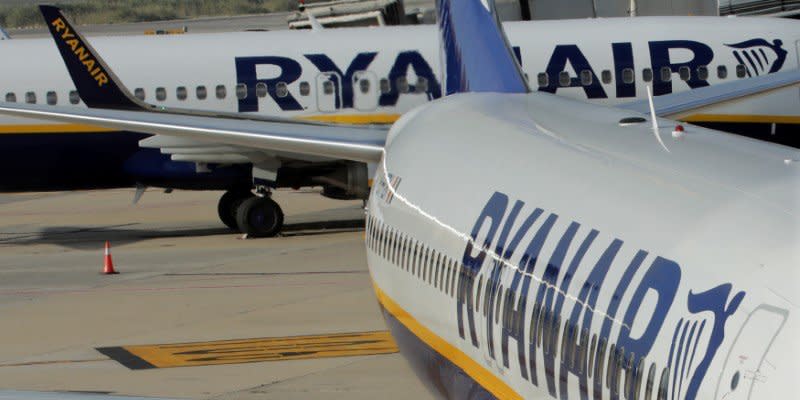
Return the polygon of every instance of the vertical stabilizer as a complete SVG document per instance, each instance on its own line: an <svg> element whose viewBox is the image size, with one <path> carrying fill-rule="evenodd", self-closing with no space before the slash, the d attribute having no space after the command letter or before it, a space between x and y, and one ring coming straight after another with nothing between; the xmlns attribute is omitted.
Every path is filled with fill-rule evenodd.
<svg viewBox="0 0 800 400"><path fill-rule="evenodd" d="M130 109L136 110L148 107L143 103L138 101L125 87L118 84L119 80L80 33L73 26L57 7L41 5L40 10L71 77L81 98L87 106L94 108Z"/></svg>
<svg viewBox="0 0 800 400"><path fill-rule="evenodd" d="M456 93L473 92L526 93L530 90L502 29L493 0L437 0L437 17L440 33L440 46L443 78L445 82L447 95Z"/></svg>

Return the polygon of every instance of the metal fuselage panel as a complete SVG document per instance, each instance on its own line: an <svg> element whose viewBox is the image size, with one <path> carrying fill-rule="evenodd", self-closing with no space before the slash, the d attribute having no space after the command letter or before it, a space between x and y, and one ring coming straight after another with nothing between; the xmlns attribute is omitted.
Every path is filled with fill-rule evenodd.
<svg viewBox="0 0 800 400"><path fill-rule="evenodd" d="M439 358L422 372L440 392L451 394L477 383L497 397L626 398L635 387L643 395L652 367L654 392L664 377L669 399L752 399L789 397L800 365L797 318L800 221L798 214L800 167L783 161L797 155L793 149L692 127L680 140L670 137L671 126L662 121L661 135L668 152L657 141L649 125L620 127L615 122L628 114L550 96L534 95L488 95L459 96L416 111L393 128L385 154L389 180L398 189L392 194L382 169L378 171L369 204L367 236L368 261L378 296L399 334L409 331ZM472 380L449 379L463 370Z"/></svg>

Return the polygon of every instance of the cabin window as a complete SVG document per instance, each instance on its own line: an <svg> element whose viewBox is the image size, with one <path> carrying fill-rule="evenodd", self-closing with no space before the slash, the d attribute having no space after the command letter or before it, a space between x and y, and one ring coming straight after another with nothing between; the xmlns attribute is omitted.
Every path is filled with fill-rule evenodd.
<svg viewBox="0 0 800 400"><path fill-rule="evenodd" d="M236 95L237 99L245 99L247 96L248 89L246 84L241 83L236 85L235 90Z"/></svg>
<svg viewBox="0 0 800 400"><path fill-rule="evenodd" d="M365 94L369 93L370 89L370 80L368 79L363 79L363 78L358 80L358 84L360 92L363 94Z"/></svg>
<svg viewBox="0 0 800 400"><path fill-rule="evenodd" d="M638 400L642 397L640 396L641 390L643 380L644 367L645 363L643 356L639 361L635 374L635 380L633 384L632 391L631 395L628 397L634 400Z"/></svg>
<svg viewBox="0 0 800 400"><path fill-rule="evenodd" d="M11 103L17 102L15 93L11 92L8 92L5 97L5 101Z"/></svg>
<svg viewBox="0 0 800 400"><path fill-rule="evenodd" d="M226 86L222 85L217 85L215 89L216 98L219 99L225 99L227 94Z"/></svg>
<svg viewBox="0 0 800 400"><path fill-rule="evenodd" d="M746 76L747 72L747 69L744 64L740 64L736 66L736 74L738 78L743 78Z"/></svg>
<svg viewBox="0 0 800 400"><path fill-rule="evenodd" d="M555 315L555 319L551 325L551 331L549 335L550 340L551 340L548 346L549 349L548 354L554 354L557 350L556 345L557 347L561 326L561 319L560 315ZM555 314L555 312L552 313Z"/></svg>
<svg viewBox="0 0 800 400"><path fill-rule="evenodd" d="M176 88L176 95L177 99L182 101L187 99L188 95L188 92L186 88L187 87L181 86Z"/></svg>
<svg viewBox="0 0 800 400"><path fill-rule="evenodd" d="M308 96L310 93L310 86L309 82L306 81L302 81L299 85L300 95L303 96Z"/></svg>
<svg viewBox="0 0 800 400"><path fill-rule="evenodd" d="M612 74L610 70L603 70L601 73L601 78L603 83L606 84L611 84L612 82Z"/></svg>
<svg viewBox="0 0 800 400"><path fill-rule="evenodd" d="M397 89L400 93L408 93L409 91L409 86L406 77L402 76L396 79L396 83Z"/></svg>
<svg viewBox="0 0 800 400"><path fill-rule="evenodd" d="M417 82L415 86L415 93L426 93L428 89L428 81L426 78L422 77L418 77Z"/></svg>
<svg viewBox="0 0 800 400"><path fill-rule="evenodd" d="M642 75L643 81L647 82L651 82L653 79L653 73L652 69L648 68L644 68L642 71Z"/></svg>
<svg viewBox="0 0 800 400"><path fill-rule="evenodd" d="M717 75L719 79L726 79L728 74L727 71L727 67L723 65L719 65L717 69Z"/></svg>
<svg viewBox="0 0 800 400"><path fill-rule="evenodd" d="M549 86L549 76L548 74L543 72L538 74L537 77L538 86L541 87L545 87Z"/></svg>
<svg viewBox="0 0 800 400"><path fill-rule="evenodd" d="M37 103L36 102L36 96L34 92L27 92L25 96L25 99L26 103L33 104Z"/></svg>
<svg viewBox="0 0 800 400"><path fill-rule="evenodd" d="M606 370L606 387L611 389L612 385L612 380L614 377L614 371L616 360L617 353L615 344L611 344L609 349L607 362L605 372Z"/></svg>
<svg viewBox="0 0 800 400"><path fill-rule="evenodd" d="M606 347L607 343L605 338L601 338L598 345L597 349L597 353L595 357L594 372L594 377L595 381L602 382L603 375L604 373L603 369L603 365L605 354Z"/></svg>
<svg viewBox="0 0 800 400"><path fill-rule="evenodd" d="M146 100L145 99L145 90L142 88L136 88L134 91L134 96L138 99L142 101Z"/></svg>
<svg viewBox="0 0 800 400"><path fill-rule="evenodd" d="M669 380L669 368L664 368L661 375L658 392L657 400L666 400L667 396Z"/></svg>
<svg viewBox="0 0 800 400"><path fill-rule="evenodd" d="M687 66L683 66L679 68L679 73L680 79L684 81L688 81L691 77L691 71L689 67Z"/></svg>
<svg viewBox="0 0 800 400"><path fill-rule="evenodd" d="M634 70L631 68L624 68L622 71L622 79L623 83L627 84L631 84L634 83L635 78L634 74Z"/></svg>
<svg viewBox="0 0 800 400"><path fill-rule="evenodd" d="M571 330L569 325L569 321L565 321L564 327L561 340L561 347L560 356L562 364L571 365L571 362L569 362L571 351L570 344Z"/></svg>
<svg viewBox="0 0 800 400"><path fill-rule="evenodd" d="M474 309L478 309L480 302L481 294L481 290L483 282L483 276L481 275L478 282L477 291L475 298L475 300Z"/></svg>
<svg viewBox="0 0 800 400"><path fill-rule="evenodd" d="M442 287L442 260L443 258L441 253L440 252L437 258L436 256L436 275L433 281L433 285L438 289Z"/></svg>
<svg viewBox="0 0 800 400"><path fill-rule="evenodd" d="M596 338L597 338L596 334L592 335L591 342L588 354L589 359L587 366L587 375L592 378L594 371L594 364L596 347L597 343Z"/></svg>
<svg viewBox="0 0 800 400"><path fill-rule="evenodd" d="M268 93L268 89L266 83L262 82L258 82L255 87L256 92L256 96L260 98L266 97Z"/></svg>
<svg viewBox="0 0 800 400"><path fill-rule="evenodd" d="M589 333L588 329L584 328L581 333L579 349L579 354L577 358L578 366L578 372L582 373L586 367L587 357L587 350L589 346Z"/></svg>
<svg viewBox="0 0 800 400"><path fill-rule="evenodd" d="M660 70L660 78L662 82L667 82L671 81L671 79L672 71L670 67L662 67Z"/></svg>
<svg viewBox="0 0 800 400"><path fill-rule="evenodd" d="M380 91L383 94L389 93L391 91L390 84L389 80L387 78L383 78L379 81Z"/></svg>
<svg viewBox="0 0 800 400"><path fill-rule="evenodd" d="M580 74L580 78L582 86L590 86L593 82L593 75L591 71L589 70L582 70Z"/></svg>
<svg viewBox="0 0 800 400"><path fill-rule="evenodd" d="M204 100L206 99L208 95L206 86L201 85L196 87L196 98L199 100Z"/></svg>
<svg viewBox="0 0 800 400"><path fill-rule="evenodd" d="M56 105L57 103L57 95L55 91L48 91L46 94L46 100L48 105Z"/></svg>
<svg viewBox="0 0 800 400"><path fill-rule="evenodd" d="M530 321L529 332L529 344L534 345L538 342L537 329L539 322L539 315L540 311L538 303L534 303L533 309Z"/></svg>
<svg viewBox="0 0 800 400"><path fill-rule="evenodd" d="M703 80L707 80L709 76L708 66L699 66L697 69L697 75L698 79Z"/></svg>
<svg viewBox="0 0 800 400"><path fill-rule="evenodd" d="M163 101L165 100L167 96L166 93L166 89L163 87L160 87L156 88L156 99L159 101Z"/></svg>
<svg viewBox="0 0 800 400"><path fill-rule="evenodd" d="M559 74L559 85L563 87L569 87L571 83L571 79L569 73L566 71L561 71Z"/></svg>
<svg viewBox="0 0 800 400"><path fill-rule="evenodd" d="M656 370L656 364L652 363L649 369L648 375L645 387L645 400L652 400L652 393L654 386L654 382Z"/></svg>
<svg viewBox="0 0 800 400"><path fill-rule="evenodd" d="M543 308L541 304L538 305L539 312L537 330L537 342L538 347L542 348L545 341L545 326L549 321L549 315L548 311Z"/></svg>
<svg viewBox="0 0 800 400"><path fill-rule="evenodd" d="M69 102L74 105L77 104L79 104L80 100L80 98L79 93L75 90L73 90L69 92Z"/></svg>
<svg viewBox="0 0 800 400"><path fill-rule="evenodd" d="M288 88L288 86L286 82L278 82L276 85L275 90L276 96L279 98L283 98L287 97L289 93Z"/></svg>
<svg viewBox="0 0 800 400"><path fill-rule="evenodd" d="M334 85L332 81L331 80L327 80L323 82L323 94L326 95L333 95L334 91Z"/></svg>

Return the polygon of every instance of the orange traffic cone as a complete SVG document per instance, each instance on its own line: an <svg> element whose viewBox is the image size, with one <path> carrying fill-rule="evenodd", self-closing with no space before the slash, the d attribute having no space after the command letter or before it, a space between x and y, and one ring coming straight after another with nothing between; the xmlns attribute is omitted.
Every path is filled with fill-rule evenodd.
<svg viewBox="0 0 800 400"><path fill-rule="evenodd" d="M102 274L119 274L115 271L110 250L110 244L107 240L105 243L104 260L104 268Z"/></svg>

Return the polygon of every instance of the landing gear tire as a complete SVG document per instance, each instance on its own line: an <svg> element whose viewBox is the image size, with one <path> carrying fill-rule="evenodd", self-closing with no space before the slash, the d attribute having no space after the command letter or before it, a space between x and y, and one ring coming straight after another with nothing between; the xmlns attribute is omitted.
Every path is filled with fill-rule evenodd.
<svg viewBox="0 0 800 400"><path fill-rule="evenodd" d="M218 214L221 221L228 227L233 230L238 231L239 227L236 217L240 205L247 199L254 197L254 194L248 190L241 189L239 190L228 190L220 199L218 205Z"/></svg>
<svg viewBox="0 0 800 400"><path fill-rule="evenodd" d="M237 223L240 231L251 237L271 237L277 235L282 228L284 217L283 213L279 205L269 197L253 197L242 202L236 214Z"/></svg>

